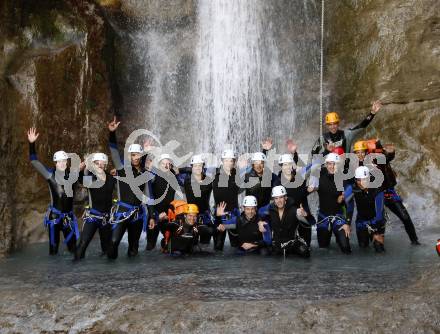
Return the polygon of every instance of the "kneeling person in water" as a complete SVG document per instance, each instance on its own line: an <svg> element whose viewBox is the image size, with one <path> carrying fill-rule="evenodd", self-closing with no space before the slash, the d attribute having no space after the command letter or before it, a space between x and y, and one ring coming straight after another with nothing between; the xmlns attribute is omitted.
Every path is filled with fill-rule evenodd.
<svg viewBox="0 0 440 334"><path fill-rule="evenodd" d="M197 228L197 223L199 211L197 205L193 204L185 204L187 205L182 205L176 208L175 213L175 220L167 223L163 223L163 229L165 232L165 237L162 241L162 250L171 254L189 254L193 253L193 249L198 243L199 234Z"/></svg>
<svg viewBox="0 0 440 334"><path fill-rule="evenodd" d="M298 227L299 223L297 215L306 216L306 212L298 207L295 203L293 199L287 196L287 192L284 186L277 186L272 189L271 195L273 200L273 202L265 213L261 212L261 215L266 215L269 221L269 225L273 232L272 248L274 253L280 255L295 254L301 257L306 258L310 257L310 250L306 242L298 236ZM261 223L258 223L264 232L267 228Z"/></svg>

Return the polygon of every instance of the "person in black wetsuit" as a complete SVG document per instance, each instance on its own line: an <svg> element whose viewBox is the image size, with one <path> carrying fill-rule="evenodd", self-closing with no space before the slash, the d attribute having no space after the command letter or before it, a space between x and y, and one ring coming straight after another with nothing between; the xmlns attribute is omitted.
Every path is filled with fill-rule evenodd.
<svg viewBox="0 0 440 334"><path fill-rule="evenodd" d="M351 231L351 222L346 219L344 212L345 207L344 196L344 192L337 189L335 181L336 166L340 158L336 153L329 153L325 159L325 168L321 168L319 179L319 185L315 185L313 190L317 190L319 199L319 205L317 229L317 235L318 243L320 248L328 248L330 244L332 233L334 234L338 245L343 253L350 254L351 250L349 239Z"/></svg>
<svg viewBox="0 0 440 334"><path fill-rule="evenodd" d="M199 215L199 223L198 228L200 235L200 245L209 245L211 237L215 233L215 228L210 208L210 197L212 193L212 178L206 175L205 162L201 155L194 155L191 159L191 168L180 168L178 178L179 184L183 186L187 201L189 203L197 205L200 212Z"/></svg>
<svg viewBox="0 0 440 334"><path fill-rule="evenodd" d="M384 243L385 223L384 214L384 193L382 187L374 188L369 188L370 176L370 172L367 166L361 166L356 169L355 174L356 181L355 185L349 185L345 191L346 200L349 204L348 211L353 212L355 203L357 209L356 226L356 230L359 246L363 248L367 248L372 238L373 244L376 252L385 252Z"/></svg>
<svg viewBox="0 0 440 334"><path fill-rule="evenodd" d="M275 255L285 254L283 255L295 254L301 257L306 258L310 257L310 249L306 242L298 236L297 230L299 225L298 215L304 216L306 213L294 203L293 199L288 197L286 189L282 186L275 186L272 190L273 203L262 212L263 208L259 210L259 214L263 217L267 218L270 228L273 232L272 241L272 250ZM260 222L259 225L260 229L263 233L267 232L267 226Z"/></svg>
<svg viewBox="0 0 440 334"><path fill-rule="evenodd" d="M414 224L400 196L397 192L395 188L397 184L396 174L391 166L391 161L393 161L396 155L396 151L394 145L390 144L382 146L381 141L368 140L369 152L372 153L384 153L386 160L386 164L378 164L377 166L382 172L384 176L384 182L383 186L385 199L385 206L400 219L411 242L411 244L416 246L420 245L419 238L418 239Z"/></svg>
<svg viewBox="0 0 440 334"><path fill-rule="evenodd" d="M233 150L227 149L222 152L222 166L217 169L212 183L215 206L218 207L221 203L225 203L225 215L233 217L238 217L240 214L238 200L238 196L241 191L240 187L236 184L236 175L237 171L235 167L236 161L236 156ZM223 225L218 226L214 236L214 249L219 251L223 250L226 236L226 231ZM238 245L237 232L233 229L228 229L229 240L232 247L237 247Z"/></svg>
<svg viewBox="0 0 440 334"><path fill-rule="evenodd" d="M197 224L199 211L197 205L193 204L186 204L176 208L176 218L172 221L163 223L162 227L166 236L169 231L169 239L163 239L162 244L162 248L166 250L166 253L177 255L185 255L192 254L194 250L194 246L198 245L199 235Z"/></svg>
<svg viewBox="0 0 440 334"><path fill-rule="evenodd" d="M85 169L82 178L82 184L88 191L88 206L85 210L83 216L83 227L80 240L75 255L76 260L84 258L86 250L90 242L98 229L99 232L102 254L107 254L111 240L112 233L111 224L109 223L112 205L113 205L113 193L116 183L116 179L106 171L108 160L107 154L102 153L93 153L90 160L92 165Z"/></svg>
<svg viewBox="0 0 440 334"><path fill-rule="evenodd" d="M146 229L147 217L147 210L142 202L142 196L138 196L131 187L128 180L123 180L117 179L116 186L118 200L115 207L112 210L110 221L112 225L112 237L110 245L108 249L108 257L115 260L118 256L118 248L121 240L125 232L128 231L128 251L127 253L129 257L138 255L139 241L143 228ZM130 157L130 161L123 161L119 153L117 145L116 132L120 122L116 122L116 116L113 121L109 123L109 143L112 160L118 177L127 178L126 169L132 173L134 178L141 178L141 181L132 186L138 188L139 193L143 193L148 182L149 172L144 169L141 163L141 158L143 150L140 144L130 144L128 151Z"/></svg>
<svg viewBox="0 0 440 334"><path fill-rule="evenodd" d="M68 168L67 162L69 158L66 152L62 151L56 151L52 159L55 163L55 169L50 169L45 166L38 160L36 152L35 143L39 135L36 128L30 128L27 133L29 144L30 161L32 165L48 182L51 199L51 202L45 216L44 223L48 229L49 235L49 254L54 255L58 253L60 238L60 231L64 236L64 241L67 245L69 252L74 253L76 248L76 241L79 235L77 220L73 212L73 192L69 197L66 191L66 186L68 182L73 188L73 184L78 180L79 170L76 174Z"/></svg>
<svg viewBox="0 0 440 334"><path fill-rule="evenodd" d="M334 112L327 113L325 117L325 122L329 131L323 134L324 142L322 146L321 139L317 140L312 150L312 154L317 154L322 153L324 156L331 152L334 152L340 154L349 152L353 141L358 134L371 123L376 113L381 109L382 105L380 101L377 101L373 103L370 114L360 123L356 126L345 130L340 130L339 127L340 119L338 114Z"/></svg>
<svg viewBox="0 0 440 334"><path fill-rule="evenodd" d="M163 154L158 158L159 169L152 167L151 170L153 177L150 183L151 187L149 189L151 193L150 197L155 201L154 205L150 206L150 226L154 226L154 228L149 228L147 232L147 243L146 250L149 251L155 248L160 230L163 233L162 225L168 221L168 217L167 213L171 203L175 199L176 191L180 188L175 175L178 174L178 169L173 166L173 162L171 156L168 154Z"/></svg>

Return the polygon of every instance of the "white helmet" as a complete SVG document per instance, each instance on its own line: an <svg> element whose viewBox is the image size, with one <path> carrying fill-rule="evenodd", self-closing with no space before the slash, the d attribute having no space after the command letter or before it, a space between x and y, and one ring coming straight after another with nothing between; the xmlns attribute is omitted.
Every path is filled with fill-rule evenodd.
<svg viewBox="0 0 440 334"><path fill-rule="evenodd" d="M361 179L368 178L369 176L369 171L368 167L364 166L359 166L355 171L355 178L357 179Z"/></svg>
<svg viewBox="0 0 440 334"><path fill-rule="evenodd" d="M139 144L131 144L128 149L128 153L138 153L142 154L143 152L142 146Z"/></svg>
<svg viewBox="0 0 440 334"><path fill-rule="evenodd" d="M102 153L95 153L92 155L92 159L93 163L95 161L105 161L103 162L108 163L108 158L106 154Z"/></svg>
<svg viewBox="0 0 440 334"><path fill-rule="evenodd" d="M227 149L222 152L221 159L234 159L236 158L235 153L232 149Z"/></svg>
<svg viewBox="0 0 440 334"><path fill-rule="evenodd" d="M242 206L245 207L257 207L257 200L255 196L245 196L243 200Z"/></svg>
<svg viewBox="0 0 440 334"><path fill-rule="evenodd" d="M294 162L293 158L291 154L284 154L280 155L280 156L278 160L279 165L281 165L285 163L294 163Z"/></svg>
<svg viewBox="0 0 440 334"><path fill-rule="evenodd" d="M329 153L325 158L325 162L327 163L329 162L334 163L338 163L340 160L340 158L338 154L334 153Z"/></svg>
<svg viewBox="0 0 440 334"><path fill-rule="evenodd" d="M259 161L265 162L267 159L265 154L261 152L255 152L257 153L253 153L251 159L252 162Z"/></svg>
<svg viewBox="0 0 440 334"><path fill-rule="evenodd" d="M190 163L191 165L196 164L201 164L205 163L204 159L203 159L202 155L194 155L191 159L191 163Z"/></svg>
<svg viewBox="0 0 440 334"><path fill-rule="evenodd" d="M172 164L173 161L170 155L168 154L161 154L159 158L158 162L160 162L165 159L169 160Z"/></svg>
<svg viewBox="0 0 440 334"><path fill-rule="evenodd" d="M63 160L65 160L69 159L69 158L66 152L64 151L58 151L54 153L53 157L53 161L55 162Z"/></svg>
<svg viewBox="0 0 440 334"><path fill-rule="evenodd" d="M286 196L287 194L287 192L285 187L280 185L281 186L275 186L272 190L271 196L272 198L277 197Z"/></svg>

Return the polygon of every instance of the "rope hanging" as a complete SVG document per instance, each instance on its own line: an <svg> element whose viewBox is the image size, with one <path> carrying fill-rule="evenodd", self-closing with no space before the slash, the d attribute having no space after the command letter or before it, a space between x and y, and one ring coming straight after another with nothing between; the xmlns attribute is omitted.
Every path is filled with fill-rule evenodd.
<svg viewBox="0 0 440 334"><path fill-rule="evenodd" d="M325 16L325 0L322 0L321 13L321 44L320 65L320 140L321 144L324 143L323 136L323 87L324 65L324 28L325 20L324 22Z"/></svg>

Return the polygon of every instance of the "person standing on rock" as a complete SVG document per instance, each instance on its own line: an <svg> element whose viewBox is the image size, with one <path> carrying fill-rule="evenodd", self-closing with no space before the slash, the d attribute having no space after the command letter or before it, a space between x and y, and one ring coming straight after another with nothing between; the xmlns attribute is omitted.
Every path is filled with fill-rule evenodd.
<svg viewBox="0 0 440 334"><path fill-rule="evenodd" d="M113 193L117 180L106 170L108 163L108 158L106 154L102 153L95 153L91 155L91 166L87 166L82 177L82 184L88 191L88 205L85 210L83 216L83 227L79 244L75 253L75 261L84 258L87 247L93 238L98 229L99 232L102 254L107 254L110 246L112 234L111 224L109 222L111 214L111 210L113 203Z"/></svg>
<svg viewBox="0 0 440 334"><path fill-rule="evenodd" d="M385 251L384 244L385 223L384 214L384 193L382 187L376 188L370 188L370 182L371 178L369 168L365 166L359 166L355 172L355 177L356 181L355 185L349 185L345 192L348 205L348 211L353 212L355 203L357 209L356 226L356 231L359 245L362 249L368 247L371 238L376 252L380 253ZM352 187L351 192L349 187Z"/></svg>
<svg viewBox="0 0 440 334"><path fill-rule="evenodd" d="M331 152L334 152L338 154L348 153L351 147L353 141L360 131L368 126L374 118L375 114L381 110L382 105L380 101L377 101L372 104L371 113L360 123L354 127L344 130L339 129L340 121L340 116L335 112L326 113L325 120L328 131L323 134L324 143L322 145L320 137L316 142L312 150L312 154L317 154L322 153L324 156Z"/></svg>
<svg viewBox="0 0 440 334"><path fill-rule="evenodd" d="M49 234L49 255L56 255L59 249L60 235L61 231L64 236L64 242L67 246L69 252L74 253L76 248L76 242L79 235L77 220L73 211L73 189L74 183L78 180L79 172L72 171L68 166L69 155L64 151L58 151L52 156L55 163L55 169L48 168L39 161L37 157L35 143L39 136L36 128L30 128L27 133L29 144L30 161L32 165L44 178L48 182L51 202L44 218L44 225L48 228ZM68 193L69 186L72 193Z"/></svg>
<svg viewBox="0 0 440 334"><path fill-rule="evenodd" d="M148 182L148 177L143 181L130 184L130 180L126 174L131 172L133 178L141 178L149 172L145 170L141 162L143 150L140 144L131 144L128 149L130 156L130 161L123 161L118 150L116 131L121 122L117 122L116 117L108 124L109 134L109 143L112 160L116 170L116 185L118 200L115 206L112 210L110 221L112 225L112 237L107 255L111 259L116 259L118 256L118 248L124 234L128 230L128 256L131 257L138 255L139 241L143 228L146 229L147 225L148 213L144 204L132 187L137 187L139 191L143 193ZM154 225L148 228L153 229Z"/></svg>

